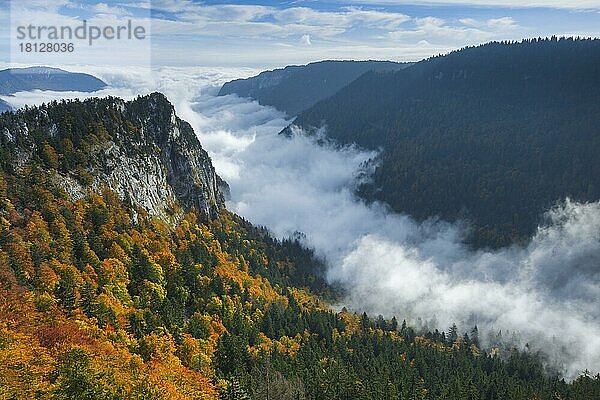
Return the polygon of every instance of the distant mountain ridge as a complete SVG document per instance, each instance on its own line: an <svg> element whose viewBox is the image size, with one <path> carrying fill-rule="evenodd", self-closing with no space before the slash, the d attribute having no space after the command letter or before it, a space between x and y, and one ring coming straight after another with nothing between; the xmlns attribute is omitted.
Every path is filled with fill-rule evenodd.
<svg viewBox="0 0 600 400"><path fill-rule="evenodd" d="M451 220L459 218L470 220L475 228L469 241L478 246L502 246L525 240L534 232L543 211L565 197L587 202L600 199L600 84L600 40L551 39L527 40L520 43L492 43L425 60L400 71L367 73L331 97L320 102L297 117L293 124L309 131L325 126L327 135L340 143L354 143L369 149L384 149L371 186L363 188L361 193L366 199L386 201L395 211L406 212L418 218L437 216ZM292 126L283 131L290 135Z"/></svg>
<svg viewBox="0 0 600 400"><path fill-rule="evenodd" d="M0 113L7 111L11 111L12 109L12 108L8 103L3 100L0 99Z"/></svg>
<svg viewBox="0 0 600 400"><path fill-rule="evenodd" d="M99 90L107 86L105 82L89 74L69 72L61 69L48 67L30 67L26 68L13 68L5 69L0 71L0 95L10 95L22 91L39 90L93 92Z"/></svg>
<svg viewBox="0 0 600 400"><path fill-rule="evenodd" d="M253 98L263 105L272 106L292 116L296 115L312 106L320 100L327 98L368 71L399 70L411 64L386 61L322 61L299 66L292 66L263 72L251 78L234 80L223 85L219 93L220 96L232 94L236 94L241 97Z"/></svg>

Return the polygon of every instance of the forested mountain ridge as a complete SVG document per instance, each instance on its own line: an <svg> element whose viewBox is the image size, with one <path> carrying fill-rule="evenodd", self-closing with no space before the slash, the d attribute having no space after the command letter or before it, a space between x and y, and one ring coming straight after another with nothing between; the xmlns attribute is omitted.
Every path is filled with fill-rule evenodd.
<svg viewBox="0 0 600 400"><path fill-rule="evenodd" d="M600 198L600 139L600 40L563 38L552 38L511 43L492 43L425 60L401 71L367 73L339 92L299 115L293 124L310 131L325 125L329 137L341 143L356 143L366 148L383 150L372 186L362 188L364 198L386 201L395 211L406 212L418 218L425 218L436 215L446 219L467 218L475 228L469 241L478 246L502 246L529 238L539 222L540 215L556 201L569 197L581 201L592 201Z"/></svg>
<svg viewBox="0 0 600 400"><path fill-rule="evenodd" d="M251 78L234 80L223 85L218 95L236 94L241 97L248 97L257 100L260 104L272 106L293 116L309 108L320 100L324 99L334 94L343 87L353 81L361 75L369 71L397 70L407 67L409 63L399 63L388 61L323 61L300 66L290 66L280 69L263 72Z"/></svg>
<svg viewBox="0 0 600 400"><path fill-rule="evenodd" d="M113 98L55 103L0 115L0 399L390 399L591 399L600 397L600 377L583 374L570 384L544 369L539 354L518 350L496 339L489 341L489 352L481 344L477 328L461 336L454 325L448 332L417 332L403 322L333 310L316 293L328 299L330 289L320 276L324 265L295 240L275 241L266 230L257 228L221 207L215 210L183 205L181 218L149 214L143 201L135 201L105 183L94 184L102 165L104 146L116 148L123 159L159 159L164 151L166 164L179 160L186 151L175 146L194 131L174 116L171 104L158 93L127 102ZM74 196L69 179L88 189ZM186 146L201 147L189 138Z"/></svg>
<svg viewBox="0 0 600 400"><path fill-rule="evenodd" d="M41 90L94 92L107 86L105 82L89 74L71 72L56 68L44 67L30 67L26 68L12 68L0 70L0 95L8 95L22 91Z"/></svg>
<svg viewBox="0 0 600 400"><path fill-rule="evenodd" d="M2 148L0 160L5 167L24 168L36 163L42 163L54 171L53 177L75 201L82 198L90 191L99 190L102 185L115 191L124 199L154 215L166 218L176 217L193 208L214 215L225 205L222 190L227 190L226 184L217 175L208 155L201 146L190 125L176 117L174 108L162 94L155 93L129 102L114 98L92 99L83 101L57 102L4 115L0 120Z"/></svg>

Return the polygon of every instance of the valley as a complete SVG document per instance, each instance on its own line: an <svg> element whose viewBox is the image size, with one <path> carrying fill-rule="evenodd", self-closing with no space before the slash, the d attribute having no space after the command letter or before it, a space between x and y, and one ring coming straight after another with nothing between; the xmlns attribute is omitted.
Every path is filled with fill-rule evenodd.
<svg viewBox="0 0 600 400"><path fill-rule="evenodd" d="M83 389L89 398L308 398L321 399L446 398L587 399L598 395L599 323L596 280L599 243L594 235L600 225L600 204L561 198L547 208L537 230L514 246L477 249L464 244L470 233L468 224L433 217L417 218L394 210L378 199L361 199L361 191L377 177L381 150L331 142L311 131L280 135L292 121L284 112L235 95L217 95L223 83L253 71L203 68L163 69L149 80L98 73L108 85L99 101L94 93L74 93L80 100L59 100L75 96L58 92L20 92L11 101L39 106L1 116L3 177L2 306L1 347L3 387L14 398L79 398ZM139 171L111 177L107 172L132 164L143 165Z"/></svg>

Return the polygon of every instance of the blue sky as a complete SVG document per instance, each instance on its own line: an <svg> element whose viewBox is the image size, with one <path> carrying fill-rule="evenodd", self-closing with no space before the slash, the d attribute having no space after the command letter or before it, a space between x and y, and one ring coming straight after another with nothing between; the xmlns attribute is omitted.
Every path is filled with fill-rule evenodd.
<svg viewBox="0 0 600 400"><path fill-rule="evenodd" d="M0 29L0 61L52 63L59 60L63 63L128 65L143 62L155 65L184 66L193 65L204 66L269 67L327 59L386 59L402 61L413 61L462 47L497 40L515 40L531 37L557 35L600 36L600 0L479 0L345 1L325 0L270 1L122 0L107 0L103 2L83 0L1 0L0 9L5 20ZM149 39L143 43L121 42L100 43L91 49L80 45L73 55L30 55L24 60L16 53L15 26L37 20L47 25L75 25L84 19L105 26L131 19L149 29Z"/></svg>

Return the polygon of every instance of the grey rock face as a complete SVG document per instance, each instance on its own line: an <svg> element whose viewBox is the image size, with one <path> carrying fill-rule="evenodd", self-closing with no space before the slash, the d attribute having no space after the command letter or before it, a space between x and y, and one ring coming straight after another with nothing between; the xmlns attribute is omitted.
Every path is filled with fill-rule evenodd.
<svg viewBox="0 0 600 400"><path fill-rule="evenodd" d="M185 211L194 208L214 217L219 209L224 207L224 197L222 191L227 185L216 173L209 155L202 147L191 126L177 117L174 108L162 94L156 93L129 103L122 103L126 114L141 126L138 137L119 137L113 148L105 150L106 159L112 162L105 167L106 181L119 193L128 194L134 203L140 204L154 214L169 217L180 205ZM124 153L128 154L127 159L119 156Z"/></svg>

